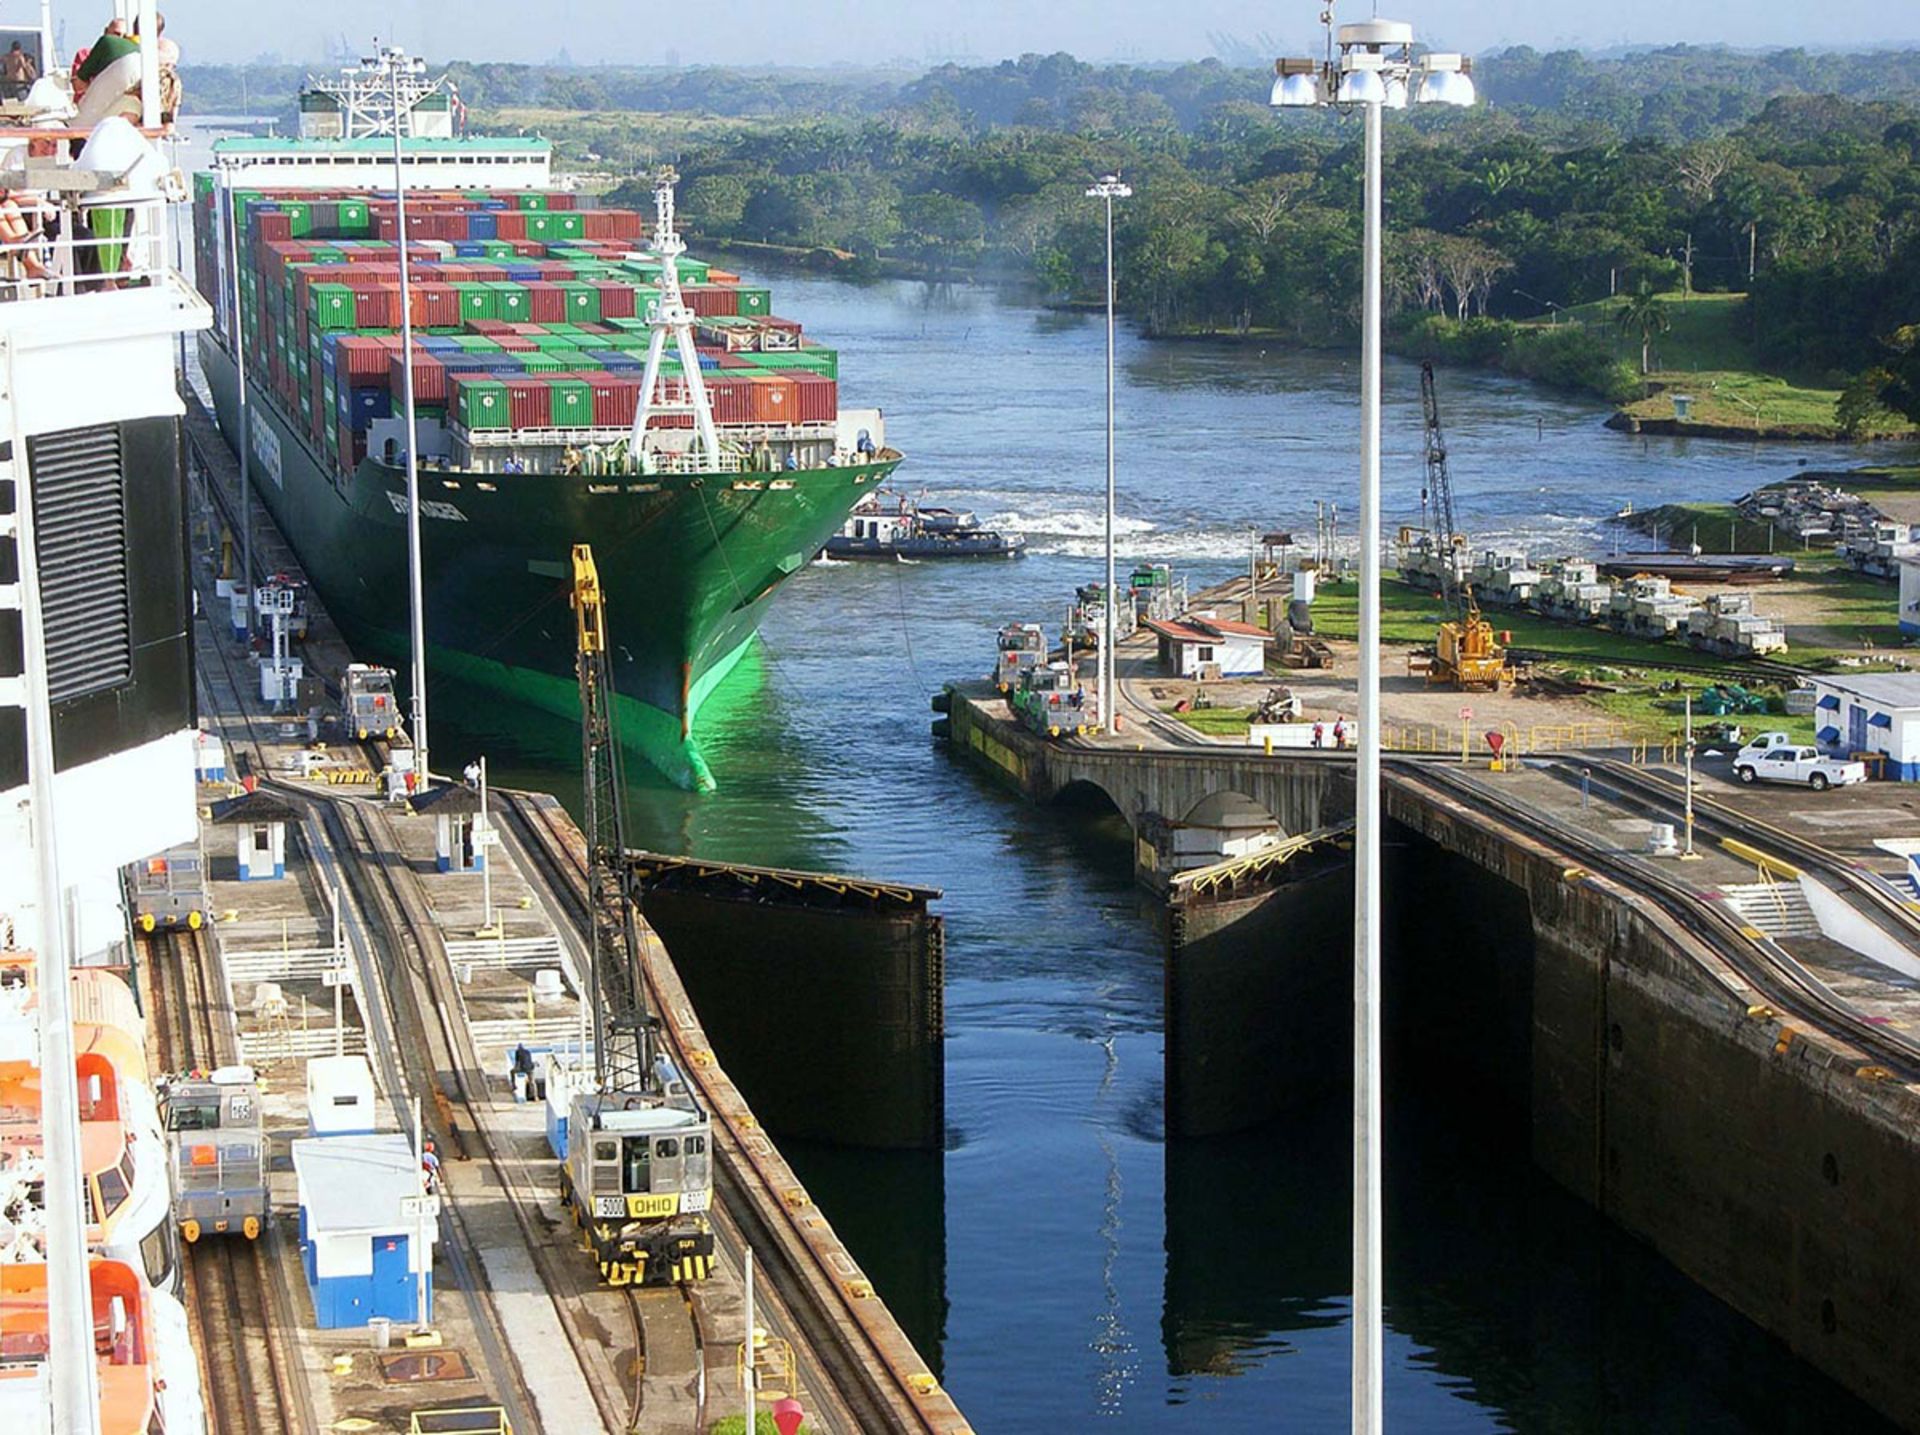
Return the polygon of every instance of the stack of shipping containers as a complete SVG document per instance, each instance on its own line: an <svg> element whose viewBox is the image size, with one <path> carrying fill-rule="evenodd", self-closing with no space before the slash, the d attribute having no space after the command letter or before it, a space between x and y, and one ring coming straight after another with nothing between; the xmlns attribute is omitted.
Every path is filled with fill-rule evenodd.
<svg viewBox="0 0 1920 1435"><path fill-rule="evenodd" d="M544 442L626 428L634 418L649 337L646 315L657 296L662 262L643 253L645 222L634 210L578 208L572 193L410 191L406 199L416 413L468 434L484 430L539 431ZM369 426L400 411L403 368L395 204L377 195L237 189L243 340L251 357L264 358L270 391L331 465L350 473L366 455ZM772 315L770 290L740 283L739 277L685 257L677 261L683 296L698 318L695 341L717 424L756 432L832 424L838 412L836 353L808 343L797 324ZM224 228L221 193L210 174L196 175L196 228L203 236ZM197 286L212 303L220 282L212 245L196 246ZM679 362L670 354L663 367L663 389L680 376ZM662 424L691 424L683 414L662 416Z"/></svg>

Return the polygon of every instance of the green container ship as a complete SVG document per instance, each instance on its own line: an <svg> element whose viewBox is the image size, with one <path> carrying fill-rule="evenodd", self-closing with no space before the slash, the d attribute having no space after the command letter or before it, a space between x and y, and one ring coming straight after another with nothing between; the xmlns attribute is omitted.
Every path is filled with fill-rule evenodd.
<svg viewBox="0 0 1920 1435"><path fill-rule="evenodd" d="M220 321L200 339L200 359L222 428L238 447L243 366L250 481L355 651L406 671L408 644L407 493L409 460L419 483L428 677L499 695L506 711L577 718L568 556L574 543L591 542L607 592L622 742L682 786L714 785L697 737L700 706L745 654L768 602L902 459L886 445L881 413L839 407L837 356L773 313L771 293L686 256L673 227L671 174L655 187L655 214L595 207L549 184L546 142L455 137L443 86L421 79L399 92L355 74L308 85L299 139L231 139L216 146L216 175L196 175L197 279ZM403 133L408 274L401 284L391 129L397 109Z"/></svg>

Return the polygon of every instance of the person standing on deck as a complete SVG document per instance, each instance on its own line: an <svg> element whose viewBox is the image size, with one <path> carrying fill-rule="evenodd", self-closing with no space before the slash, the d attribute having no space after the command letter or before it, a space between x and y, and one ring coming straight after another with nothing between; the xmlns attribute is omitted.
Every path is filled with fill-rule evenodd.
<svg viewBox="0 0 1920 1435"><path fill-rule="evenodd" d="M0 91L7 98L19 98L25 95L38 75L38 69L33 56L24 51L20 42L16 40L0 62L0 79L4 84Z"/></svg>
<svg viewBox="0 0 1920 1435"><path fill-rule="evenodd" d="M137 93L140 82L140 55L138 39L125 33L122 21L111 21L103 33L89 49L74 73L74 91L78 104L71 128L88 131L109 115L131 94Z"/></svg>

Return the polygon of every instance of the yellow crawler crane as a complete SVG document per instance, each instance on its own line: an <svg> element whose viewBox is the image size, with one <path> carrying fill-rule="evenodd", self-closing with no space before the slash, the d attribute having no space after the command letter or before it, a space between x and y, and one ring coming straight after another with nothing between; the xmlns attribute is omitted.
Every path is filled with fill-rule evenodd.
<svg viewBox="0 0 1920 1435"><path fill-rule="evenodd" d="M1463 586L1464 610L1458 617L1438 625L1434 660L1427 675L1428 685L1449 687L1458 691L1496 691L1511 679L1506 649L1490 624L1482 616L1469 586Z"/></svg>

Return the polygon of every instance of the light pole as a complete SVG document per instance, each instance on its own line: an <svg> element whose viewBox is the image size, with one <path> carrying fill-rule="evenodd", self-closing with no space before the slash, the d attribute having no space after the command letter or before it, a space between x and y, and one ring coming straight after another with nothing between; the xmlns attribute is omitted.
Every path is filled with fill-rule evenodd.
<svg viewBox="0 0 1920 1435"><path fill-rule="evenodd" d="M250 495L250 409L247 390L246 342L242 318L242 280L237 195L234 187L235 167L231 163L221 167L227 198L227 247L232 280L228 335L234 353L239 501L242 512L242 556L239 589L246 637L250 643L253 631L252 545L253 523Z"/></svg>
<svg viewBox="0 0 1920 1435"><path fill-rule="evenodd" d="M1404 108L1412 97L1423 103L1473 104L1470 62L1455 54L1412 55L1413 29L1403 22L1375 20L1337 27L1325 61L1286 59L1277 60L1270 101L1274 107L1357 106L1363 111L1365 148L1361 432L1360 595L1355 857L1353 1229L1352 1429L1370 1435L1383 1429L1383 1341L1381 1228L1382 1196L1380 1056L1380 899L1381 823L1379 702L1380 612L1381 129L1383 108Z"/></svg>
<svg viewBox="0 0 1920 1435"><path fill-rule="evenodd" d="M1115 327L1113 253L1113 201L1131 197L1131 188L1109 173L1085 194L1104 200L1105 220L1106 401L1105 582L1103 629L1098 655L1097 687L1102 728L1109 736L1118 732L1115 698L1117 655L1114 651L1116 639L1116 572L1114 538L1115 522Z"/></svg>
<svg viewBox="0 0 1920 1435"><path fill-rule="evenodd" d="M393 103L394 176L396 195L396 241L399 257L406 482L410 622L413 759L422 791L430 782L427 713L427 693L417 429L413 382L410 273L404 189L402 132L411 112L402 103L402 77L424 74L425 61L409 58L397 48L389 48L382 54L391 84Z"/></svg>

